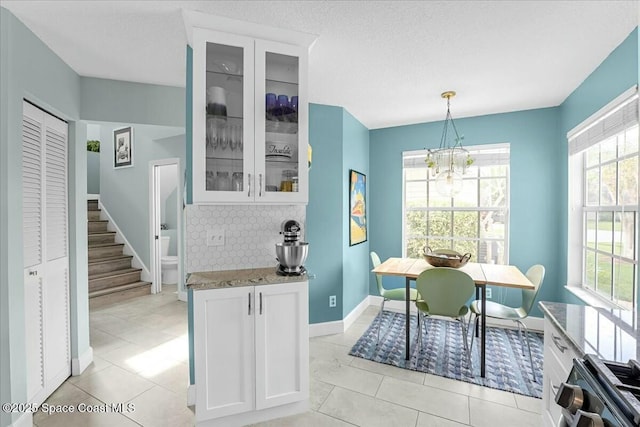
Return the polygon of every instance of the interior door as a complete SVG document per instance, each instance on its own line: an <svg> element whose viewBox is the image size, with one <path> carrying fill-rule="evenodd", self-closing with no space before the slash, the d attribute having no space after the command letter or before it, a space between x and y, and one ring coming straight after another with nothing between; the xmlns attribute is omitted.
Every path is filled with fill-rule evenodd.
<svg viewBox="0 0 640 427"><path fill-rule="evenodd" d="M45 387L44 378L44 361L42 336L43 316L42 308L43 302L43 289L42 284L43 270L43 211L42 194L43 178L42 174L43 152L42 144L44 121L44 112L25 102L22 128L23 142L22 146L23 234L24 285L25 311L25 329L27 376L27 396L30 402L44 400Z"/></svg>
<svg viewBox="0 0 640 427"><path fill-rule="evenodd" d="M152 287L152 293L160 293L162 290L162 266L161 262L162 258L162 250L160 224L161 224L161 179L160 166L152 163L151 182L151 210L152 214L151 223L151 231L153 238L152 243L151 262L153 286Z"/></svg>
<svg viewBox="0 0 640 427"><path fill-rule="evenodd" d="M30 402L39 404L55 390L70 374L69 291L67 163L67 142L68 128L67 123L24 101L23 113L23 230L25 313L25 335L27 351L27 395Z"/></svg>

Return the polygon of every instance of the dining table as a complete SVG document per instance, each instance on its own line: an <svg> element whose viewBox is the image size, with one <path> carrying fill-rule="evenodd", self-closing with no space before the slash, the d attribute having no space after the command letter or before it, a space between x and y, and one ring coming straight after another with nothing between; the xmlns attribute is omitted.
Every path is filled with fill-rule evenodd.
<svg viewBox="0 0 640 427"><path fill-rule="evenodd" d="M494 264L469 262L458 269L468 274L473 280L476 286L476 299L481 300L480 369L481 377L485 377L486 323L486 285L510 288L527 289L532 290L536 288L527 277L516 266L510 265ZM372 270L373 273L380 275L398 276L405 277L405 309L406 313L405 326L405 359L410 360L410 282L415 280L425 270L439 267L433 267L425 259L390 257ZM474 332L478 335L478 329Z"/></svg>

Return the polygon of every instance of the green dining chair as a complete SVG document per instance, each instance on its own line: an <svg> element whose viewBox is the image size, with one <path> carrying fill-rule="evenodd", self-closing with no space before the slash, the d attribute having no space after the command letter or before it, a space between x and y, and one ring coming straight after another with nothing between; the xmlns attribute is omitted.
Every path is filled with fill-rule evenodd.
<svg viewBox="0 0 640 427"><path fill-rule="evenodd" d="M470 351L467 342L467 326L464 319L469 310L466 302L472 298L475 288L475 283L469 275L459 270L445 267L426 269L418 277L416 283L417 291L419 296L416 302L416 306L418 310L418 337L419 349L422 349L422 326L425 316L444 316L452 318L460 322L464 348L467 357L468 367L472 370Z"/></svg>
<svg viewBox="0 0 640 427"><path fill-rule="evenodd" d="M522 350L524 356L524 343L522 333L522 329L524 329L529 356L534 382L537 382L531 351L529 339L528 330L522 321L529 315L542 284L545 274L545 267L539 264L536 264L529 268L525 274L535 288L530 290L522 289L522 306L515 308L490 301L486 301L486 317L513 321L517 324L519 336L522 344ZM473 329L475 331L478 318L482 313L480 300L476 300L471 303L471 311L475 316ZM472 336L471 349L473 348L473 338Z"/></svg>
<svg viewBox="0 0 640 427"><path fill-rule="evenodd" d="M384 308L385 302L392 300L399 301L405 301L406 292L405 288L387 289L383 287L382 279L382 275L376 274L377 287L380 295L383 299L378 317L377 340L376 345L378 344L380 337L380 324L382 320L382 315ZM380 258L375 251L371 251L370 256L374 269L381 264ZM417 297L417 293L416 289L412 288L410 290L410 301L416 301Z"/></svg>

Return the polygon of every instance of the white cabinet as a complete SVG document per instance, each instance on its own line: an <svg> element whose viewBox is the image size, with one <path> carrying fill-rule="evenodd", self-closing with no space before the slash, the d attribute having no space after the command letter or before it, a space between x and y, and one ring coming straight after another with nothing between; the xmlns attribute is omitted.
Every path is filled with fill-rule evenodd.
<svg viewBox="0 0 640 427"><path fill-rule="evenodd" d="M201 28L193 28L192 37L193 56L192 87L192 133L193 203L233 203L306 204L308 200L308 116L307 79L308 45L272 41Z"/></svg>
<svg viewBox="0 0 640 427"><path fill-rule="evenodd" d="M210 420L219 421L219 425L242 425L306 410L308 397L308 282L297 282L280 284L194 291L194 343L196 406L196 419L200 423Z"/></svg>
<svg viewBox="0 0 640 427"><path fill-rule="evenodd" d="M543 383L543 425L547 427L556 427L561 416L561 407L555 403L555 395L561 383L566 381L573 365L573 359L579 357L567 341L565 335L556 328L547 317L545 318L544 341L544 360Z"/></svg>

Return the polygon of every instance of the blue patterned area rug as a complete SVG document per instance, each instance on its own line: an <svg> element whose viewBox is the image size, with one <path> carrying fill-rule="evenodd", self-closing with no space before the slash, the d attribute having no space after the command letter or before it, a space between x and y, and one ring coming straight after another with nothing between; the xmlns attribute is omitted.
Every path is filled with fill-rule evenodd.
<svg viewBox="0 0 640 427"><path fill-rule="evenodd" d="M524 355L517 330L487 327L486 354L486 378L480 377L480 338L475 339L472 356L473 372L468 368L462 340L462 333L458 322L427 317L423 329L422 348L419 352L416 339L417 319L416 315L411 315L411 360L405 361L405 314L386 311L378 315L350 351L350 355L403 368L437 375L515 393L538 398L542 398L543 334L529 332L532 355L536 371L537 382L533 382L526 341L524 345ZM376 346L378 322L382 326L379 345Z"/></svg>

